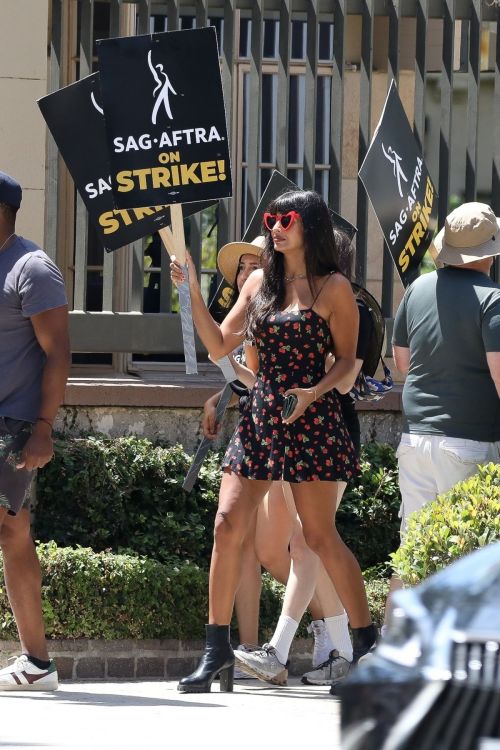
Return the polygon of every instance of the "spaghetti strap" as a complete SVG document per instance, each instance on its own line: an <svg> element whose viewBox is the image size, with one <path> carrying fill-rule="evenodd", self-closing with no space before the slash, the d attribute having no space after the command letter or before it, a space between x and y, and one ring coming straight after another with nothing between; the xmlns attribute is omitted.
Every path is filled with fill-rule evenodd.
<svg viewBox="0 0 500 750"><path fill-rule="evenodd" d="M309 309L311 309L312 310L318 299L324 287L328 281L331 276L337 272L332 270L322 284L313 301Z"/></svg>

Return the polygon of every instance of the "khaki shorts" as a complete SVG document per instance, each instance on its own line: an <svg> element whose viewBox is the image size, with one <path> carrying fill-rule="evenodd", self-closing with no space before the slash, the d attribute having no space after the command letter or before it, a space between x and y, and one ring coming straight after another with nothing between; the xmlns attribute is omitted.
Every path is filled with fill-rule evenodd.
<svg viewBox="0 0 500 750"><path fill-rule="evenodd" d="M31 434L32 423L7 417L0 417L0 508L7 508L9 515L16 515L26 503L29 497L29 490L34 472L16 468L16 464L19 462L22 450Z"/></svg>
<svg viewBox="0 0 500 750"><path fill-rule="evenodd" d="M477 473L477 465L500 461L500 442L482 442L464 439L446 437L441 435L428 435L403 433L396 455L398 459L399 483L402 499L400 511L401 523L401 534L405 531L409 516L461 481Z"/></svg>

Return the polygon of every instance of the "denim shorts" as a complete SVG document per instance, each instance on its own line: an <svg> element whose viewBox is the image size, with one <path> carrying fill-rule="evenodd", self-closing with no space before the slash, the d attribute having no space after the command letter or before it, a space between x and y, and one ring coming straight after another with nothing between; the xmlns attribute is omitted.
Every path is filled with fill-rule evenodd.
<svg viewBox="0 0 500 750"><path fill-rule="evenodd" d="M15 468L20 459L23 447L31 435L32 423L7 417L0 417L0 508L6 508L9 515L16 515L28 500L31 482L34 472Z"/></svg>

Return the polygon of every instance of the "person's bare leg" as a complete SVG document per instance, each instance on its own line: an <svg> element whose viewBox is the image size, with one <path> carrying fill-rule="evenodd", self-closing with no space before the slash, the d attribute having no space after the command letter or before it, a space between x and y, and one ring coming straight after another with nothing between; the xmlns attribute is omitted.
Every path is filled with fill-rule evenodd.
<svg viewBox="0 0 500 750"><path fill-rule="evenodd" d="M0 531L0 545L3 555L5 583L9 600L17 625L22 652L44 661L49 661L41 603L41 574L40 565L30 531L29 511L23 508L16 517L5 515Z"/></svg>
<svg viewBox="0 0 500 750"><path fill-rule="evenodd" d="M322 563L320 561L318 569L315 591L308 607L313 620L322 618L339 616L345 612L344 608L338 596L334 586ZM347 486L346 482L337 482L337 489L336 510L338 510L342 497Z"/></svg>
<svg viewBox="0 0 500 750"><path fill-rule="evenodd" d="M340 537L334 523L337 495L336 483L328 482L310 482L301 484L295 484L292 488L298 513L301 520L305 538L308 545L320 558L346 610L352 627L357 628L369 627L372 623L360 567L356 559Z"/></svg>
<svg viewBox="0 0 500 750"><path fill-rule="evenodd" d="M241 573L235 600L235 607L238 625L240 643L247 644L258 644L258 635L260 600L262 586L261 567L255 551L255 542L257 513L255 513L251 525L243 543Z"/></svg>
<svg viewBox="0 0 500 750"><path fill-rule="evenodd" d="M273 482L270 491L259 507L257 515L256 538L255 547L257 556L262 566L279 582L286 584L288 579L290 568L290 560L289 545L293 530L296 513L292 498L293 514L291 511L284 493L284 489L288 484L280 482Z"/></svg>
<svg viewBox="0 0 500 750"><path fill-rule="evenodd" d="M243 543L259 505L269 488L270 482L246 479L233 473L224 472L220 489L219 505L214 526L214 542L211 561L209 581L209 624L229 625L234 607L235 596L240 577Z"/></svg>

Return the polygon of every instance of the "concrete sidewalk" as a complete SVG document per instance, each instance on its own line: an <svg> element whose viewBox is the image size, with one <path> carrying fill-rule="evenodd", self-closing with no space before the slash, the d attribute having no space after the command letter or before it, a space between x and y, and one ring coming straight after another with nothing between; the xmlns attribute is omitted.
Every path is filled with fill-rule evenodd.
<svg viewBox="0 0 500 750"><path fill-rule="evenodd" d="M337 699L328 695L328 687L303 686L297 678L291 678L287 687L278 688L253 680L237 681L233 695L220 693L216 682L211 694L188 695L177 692L176 682L125 682L64 683L56 693L0 693L0 750L39 750L43 748L58 750L149 750L170 747L185 750L228 750L234 748L284 748L297 750L320 744L332 750L339 750L340 705Z"/></svg>

